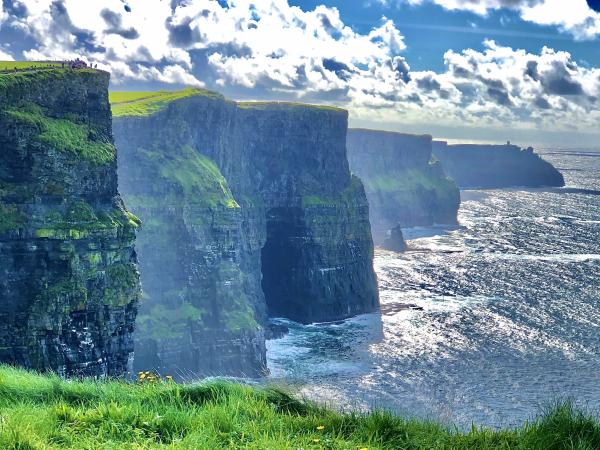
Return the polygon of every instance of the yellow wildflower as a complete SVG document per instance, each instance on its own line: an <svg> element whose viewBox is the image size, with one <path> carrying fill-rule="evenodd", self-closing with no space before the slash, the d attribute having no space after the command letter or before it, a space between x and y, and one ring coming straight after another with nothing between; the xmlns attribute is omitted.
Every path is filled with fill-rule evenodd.
<svg viewBox="0 0 600 450"><path fill-rule="evenodd" d="M320 439L313 439L314 444L315 443L319 443L320 441Z"/></svg>
<svg viewBox="0 0 600 450"><path fill-rule="evenodd" d="M321 426L317 426L317 430L321 431L325 429L325 426L323 425L319 425Z"/></svg>

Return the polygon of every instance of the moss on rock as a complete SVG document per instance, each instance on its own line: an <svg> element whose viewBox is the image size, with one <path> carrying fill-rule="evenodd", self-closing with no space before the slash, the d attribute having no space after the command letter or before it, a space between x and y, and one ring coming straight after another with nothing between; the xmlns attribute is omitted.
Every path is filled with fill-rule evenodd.
<svg viewBox="0 0 600 450"><path fill-rule="evenodd" d="M139 274L137 268L134 264L128 264L119 263L110 265L106 269L106 276L107 284L104 290L103 303L115 307L122 307L127 305L130 301L132 292L139 284Z"/></svg>
<svg viewBox="0 0 600 450"><path fill-rule="evenodd" d="M80 200L69 203L64 210L54 210L46 214L39 226L37 226L35 233L37 238L64 239L82 239L87 237L96 232L104 232L108 230L119 228L135 229L140 226L141 222L135 215L128 211L114 207L111 209L104 209L94 210L94 208L83 200Z"/></svg>
<svg viewBox="0 0 600 450"><path fill-rule="evenodd" d="M0 203L0 233L5 233L17 229L25 223L25 219L24 215L20 212L16 205L5 205Z"/></svg>
<svg viewBox="0 0 600 450"><path fill-rule="evenodd" d="M84 123L78 123L76 116L69 119L49 117L40 106L31 103L15 108L8 108L5 113L19 125L35 129L37 133L35 140L39 142L50 146L59 151L71 153L88 161L100 165L109 163L114 161L116 157L116 149L106 136Z"/></svg>
<svg viewBox="0 0 600 450"><path fill-rule="evenodd" d="M156 303L144 309L143 313L138 316L137 323L138 333L141 339L153 339L160 342L169 339L177 339L183 337L190 329L190 322L198 324L201 323L206 313L204 309L196 307L189 303L180 301L177 305L168 305L161 303ZM185 292L179 291L170 294L180 299L185 297Z"/></svg>
<svg viewBox="0 0 600 450"><path fill-rule="evenodd" d="M428 191L433 191L438 198L442 201L447 197L454 196L456 187L452 179L448 177L441 176L431 171L415 169L408 169L401 172L397 172L390 174L381 174L376 177L365 177L364 182L366 189L373 192L380 192L385 194L404 193L410 193L422 189Z"/></svg>
<svg viewBox="0 0 600 450"><path fill-rule="evenodd" d="M108 99L109 74L97 70L39 69L0 74L0 235L0 296L4 305L0 314L0 361L43 371L53 371L63 376L122 376L126 370L133 348L133 331L140 289L136 268L135 232L140 220L126 210L117 190L116 151L112 143L111 120Z"/></svg>

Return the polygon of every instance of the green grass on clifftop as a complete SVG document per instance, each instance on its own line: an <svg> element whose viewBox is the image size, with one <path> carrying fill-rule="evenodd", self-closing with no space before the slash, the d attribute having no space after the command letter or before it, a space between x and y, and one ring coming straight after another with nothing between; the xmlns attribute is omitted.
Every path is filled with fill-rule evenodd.
<svg viewBox="0 0 600 450"><path fill-rule="evenodd" d="M128 92L114 91L109 93L109 97L114 117L124 117L149 116L166 108L171 102L182 99L195 96L201 96L218 99L225 99L221 94L211 91L194 88L182 89L184 90L170 91ZM307 104L291 102L266 102L237 102L238 107L245 109L253 109L264 110L273 108L318 110L335 112L346 113L344 109L332 106Z"/></svg>
<svg viewBox="0 0 600 450"><path fill-rule="evenodd" d="M462 432L425 421L407 420L382 412L366 415L338 413L300 401L277 389L244 387L240 385L222 382L194 385L179 385L172 382L142 383L75 381L64 381L54 376L42 376L6 367L0 366L0 449L196 449L381 449L528 449L551 450L567 449L590 450L600 448L600 424L592 416L577 411L567 403L558 405L544 416L517 429L500 431L473 428L468 432Z"/></svg>
<svg viewBox="0 0 600 450"><path fill-rule="evenodd" d="M210 91L192 88L181 90L173 91L133 92L122 92L114 91L109 93L109 97L114 117L135 116L148 116L166 108L170 102L190 97L199 96L222 99L223 98L220 94Z"/></svg>
<svg viewBox="0 0 600 450"><path fill-rule="evenodd" d="M15 68L19 70L23 70L41 68L57 67L61 67L61 63L57 62L39 61L0 61L0 71L10 70L14 70Z"/></svg>

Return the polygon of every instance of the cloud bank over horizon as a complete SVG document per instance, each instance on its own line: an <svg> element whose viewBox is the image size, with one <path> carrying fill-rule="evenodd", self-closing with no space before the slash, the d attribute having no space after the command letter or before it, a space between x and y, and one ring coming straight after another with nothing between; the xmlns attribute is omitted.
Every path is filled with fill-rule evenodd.
<svg viewBox="0 0 600 450"><path fill-rule="evenodd" d="M539 25L556 26L562 31L573 35L575 39L586 40L600 35L600 13L590 7L586 0L568 0L568 8L564 0L372 0L387 7L391 7L404 3L414 6L429 2L437 4L450 11L464 10L485 16L491 11L503 9L509 9L517 11L523 20Z"/></svg>
<svg viewBox="0 0 600 450"><path fill-rule="evenodd" d="M204 87L220 90L235 98L276 99L335 104L350 109L353 123L381 123L383 127L416 130L470 129L513 130L535 133L547 130L569 134L594 130L599 122L600 68L578 63L570 53L546 47L535 53L500 45L487 39L482 49L449 50L443 55L444 71L411 71L410 63L403 55L407 44L401 30L385 16L367 32L359 32L344 22L338 9L322 5L306 10L289 4L287 0L183 0L78 1L74 0L19 0L3 2L0 11L0 36L6 33L14 39L10 46L0 46L0 59L69 59L78 55L112 72L114 87L120 88L147 83ZM466 0L434 0L447 9L464 8L481 15L494 8L505 7L522 10L525 18L531 8L549 8L554 0L488 0L481 2ZM564 15L563 22L553 24L569 33L577 28L566 25L569 18ZM592 33L598 18L591 15L585 33ZM425 0L405 0L415 4Z"/></svg>

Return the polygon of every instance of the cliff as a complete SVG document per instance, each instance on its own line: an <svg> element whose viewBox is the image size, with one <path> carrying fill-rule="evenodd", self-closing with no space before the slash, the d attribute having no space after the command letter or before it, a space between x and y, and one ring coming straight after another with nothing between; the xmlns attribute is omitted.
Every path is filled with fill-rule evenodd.
<svg viewBox="0 0 600 450"><path fill-rule="evenodd" d="M119 376L127 370L133 346L132 335L140 291L134 243L138 219L126 210L117 191L116 151L113 144L108 93L109 74L97 71L52 69L48 70L0 74L0 300L0 361L40 370L51 370L63 375Z"/></svg>
<svg viewBox="0 0 600 450"><path fill-rule="evenodd" d="M460 193L455 183L446 176L440 164L432 155L432 137L427 135L412 135L390 132L360 129L350 129L347 136L348 157L352 171L363 180L370 207L370 219L375 242L399 251L403 247L400 227L429 226L435 224L455 224L460 203Z"/></svg>
<svg viewBox="0 0 600 450"><path fill-rule="evenodd" d="M267 227L267 241L262 250L262 284L270 316L289 318L304 323L337 320L377 309L378 303L376 280L372 266L373 246L368 218L368 204L361 181L350 174L346 153L347 112L341 109L284 103L238 104L236 133L243 158L250 162L249 178L264 203Z"/></svg>
<svg viewBox="0 0 600 450"><path fill-rule="evenodd" d="M266 104L236 104L208 91L188 90L145 98L142 94L118 93L114 103L114 131L120 148L119 163L121 191L145 224L139 234L138 249L145 295L138 322L136 361L139 368L157 368L164 372L190 372L197 374L259 375L265 371L265 327L269 313L305 322L339 319L378 308L366 199L359 180L352 180L346 163L344 138L348 115L342 111L298 105Z"/></svg>
<svg viewBox="0 0 600 450"><path fill-rule="evenodd" d="M434 154L442 163L446 172L454 179L461 188L498 188L515 186L530 187L555 186L559 187L564 186L564 179L561 173L548 162L535 153L531 147L524 149L514 145L480 145L470 144L450 145L442 141L435 141L434 146Z"/></svg>

